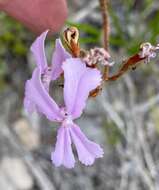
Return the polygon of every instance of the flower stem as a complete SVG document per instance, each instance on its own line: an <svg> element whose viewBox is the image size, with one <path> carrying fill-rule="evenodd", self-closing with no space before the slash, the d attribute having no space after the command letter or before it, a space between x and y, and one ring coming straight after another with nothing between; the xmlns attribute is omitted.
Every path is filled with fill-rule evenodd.
<svg viewBox="0 0 159 190"><path fill-rule="evenodd" d="M108 0L99 0L101 11L101 12L103 19L103 25L104 41L104 47L108 52L109 42L109 33L110 29L109 25L108 10ZM105 66L103 75L103 79L106 80L107 80L109 73L109 66Z"/></svg>
<svg viewBox="0 0 159 190"><path fill-rule="evenodd" d="M136 54L132 56L125 61L124 62L123 67L122 65L121 69L117 72L118 73L112 76L107 78L107 81L114 81L118 79L119 78L130 69L135 69L141 62L142 61L145 59L146 59L146 57L142 58L140 57L138 53L136 53Z"/></svg>

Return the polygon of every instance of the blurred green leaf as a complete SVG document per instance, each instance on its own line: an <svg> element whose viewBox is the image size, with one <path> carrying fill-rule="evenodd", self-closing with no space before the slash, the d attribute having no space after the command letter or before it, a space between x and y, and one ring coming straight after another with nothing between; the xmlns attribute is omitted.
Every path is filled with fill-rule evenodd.
<svg viewBox="0 0 159 190"><path fill-rule="evenodd" d="M11 76L10 71L11 70L7 67L7 63L12 64L13 69L14 67L14 65L17 59L18 57L18 59L23 61L27 54L26 54L32 41L33 41L33 35L26 30L24 26L21 25L21 24L14 20L12 18L1 12L0 17L0 89L6 85L7 84L6 80L7 81L6 77Z"/></svg>
<svg viewBox="0 0 159 190"><path fill-rule="evenodd" d="M148 27L149 32L150 36L150 40L152 43L156 43L157 38L159 35L159 23L158 25L159 21L159 12L157 11L153 19L150 20L147 27Z"/></svg>
<svg viewBox="0 0 159 190"><path fill-rule="evenodd" d="M22 42L18 42L14 44L13 51L14 52L19 55L25 55L27 53L27 49L25 45L25 44L22 43Z"/></svg>
<svg viewBox="0 0 159 190"><path fill-rule="evenodd" d="M106 137L109 144L114 146L115 145L119 142L120 142L122 135L118 128L112 123L104 123L104 128L106 133Z"/></svg>

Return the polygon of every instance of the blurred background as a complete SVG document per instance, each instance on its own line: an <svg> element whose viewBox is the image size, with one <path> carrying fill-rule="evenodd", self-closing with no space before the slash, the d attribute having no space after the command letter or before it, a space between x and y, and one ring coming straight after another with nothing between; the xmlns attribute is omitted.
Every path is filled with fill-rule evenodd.
<svg viewBox="0 0 159 190"><path fill-rule="evenodd" d="M97 159L94 165L90 167L86 167L77 162L75 168L71 170L66 169L62 167L56 168L51 164L50 157L51 151L56 140L57 125L48 121L42 116L38 116L37 114L29 115L25 112L23 107L24 89L25 81L30 78L35 63L29 49L36 36L16 21L9 17L4 13L0 12L0 190L111 190L159 190L159 65L158 58L152 61L148 64L143 64L135 70L131 71L115 82L110 82L105 85L105 88L100 95L96 98L89 99L83 115L77 122L88 137L98 143L103 147L105 153L103 159ZM121 65L123 60L134 53L138 51L140 43L149 41L154 45L159 42L159 0L111 0L109 9L111 30L110 43L110 53L115 64L110 74L115 73ZM102 46L102 21L98 0L93 0L89 1L85 0L68 0L68 5L69 15L64 28L68 26L73 25L79 28L81 37L80 39L81 47L87 49L97 46ZM59 34L47 38L46 50L50 61L55 39ZM59 97L59 81L54 86L55 96Z"/></svg>

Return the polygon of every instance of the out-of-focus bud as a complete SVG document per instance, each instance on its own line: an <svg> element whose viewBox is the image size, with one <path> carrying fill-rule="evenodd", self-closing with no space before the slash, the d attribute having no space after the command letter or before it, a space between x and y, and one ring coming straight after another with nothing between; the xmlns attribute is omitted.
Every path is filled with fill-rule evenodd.
<svg viewBox="0 0 159 190"><path fill-rule="evenodd" d="M78 39L79 41L79 32L77 28L75 27L70 27L68 28L64 31L63 36L64 41L68 48L71 52L74 57L79 57L80 55L80 49Z"/></svg>

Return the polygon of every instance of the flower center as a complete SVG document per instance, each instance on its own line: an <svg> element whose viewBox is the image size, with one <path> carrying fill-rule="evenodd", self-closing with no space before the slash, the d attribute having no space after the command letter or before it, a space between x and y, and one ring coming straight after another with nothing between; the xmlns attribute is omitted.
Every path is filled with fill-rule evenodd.
<svg viewBox="0 0 159 190"><path fill-rule="evenodd" d="M72 117L70 116L68 116L63 120L62 125L66 127L66 126L71 125L73 124Z"/></svg>
<svg viewBox="0 0 159 190"><path fill-rule="evenodd" d="M72 118L71 115L68 114L65 108L62 108L61 111L62 117L63 115L63 120L62 125L65 126L72 124L73 124Z"/></svg>

